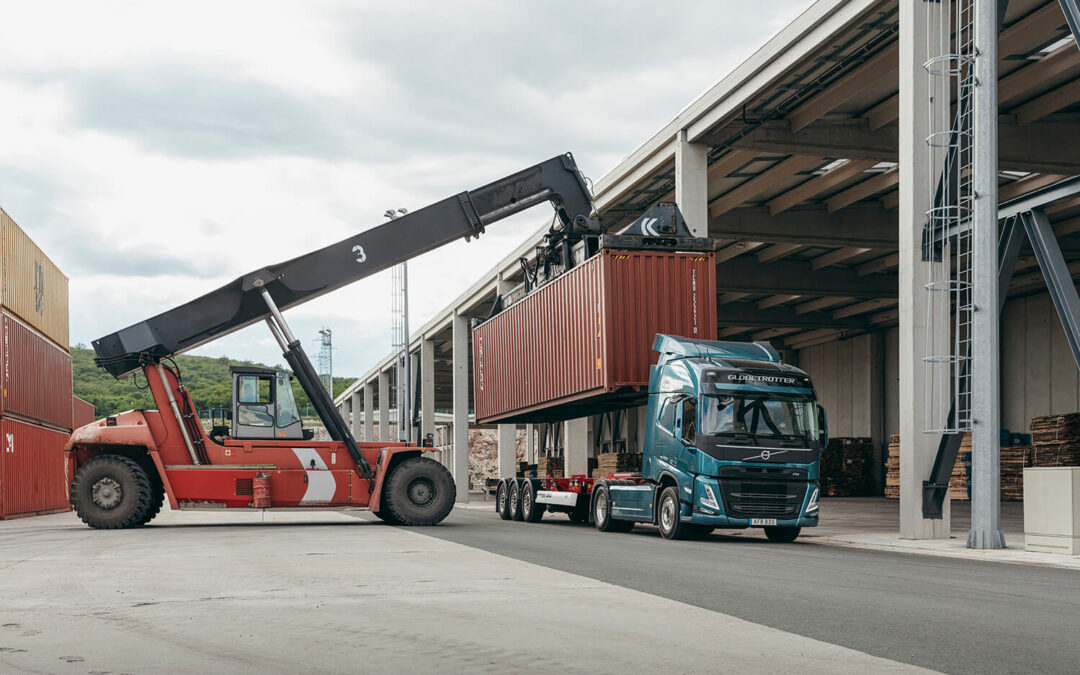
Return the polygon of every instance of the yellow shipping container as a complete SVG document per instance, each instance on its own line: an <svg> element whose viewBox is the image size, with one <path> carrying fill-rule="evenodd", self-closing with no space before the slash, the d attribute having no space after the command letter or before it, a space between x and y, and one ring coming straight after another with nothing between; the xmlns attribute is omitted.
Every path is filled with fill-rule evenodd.
<svg viewBox="0 0 1080 675"><path fill-rule="evenodd" d="M65 350L69 350L69 298L68 279L59 269L13 220L0 208L0 304L38 330Z"/></svg>

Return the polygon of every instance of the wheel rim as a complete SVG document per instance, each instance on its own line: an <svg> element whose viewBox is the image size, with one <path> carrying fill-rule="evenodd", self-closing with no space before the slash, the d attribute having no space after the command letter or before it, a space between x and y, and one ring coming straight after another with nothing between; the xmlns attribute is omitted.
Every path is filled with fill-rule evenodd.
<svg viewBox="0 0 1080 675"><path fill-rule="evenodd" d="M406 493L407 497L412 504L419 507L425 507L431 505L435 500L437 496L437 491L433 481L426 477L416 477L409 482L406 488Z"/></svg>
<svg viewBox="0 0 1080 675"><path fill-rule="evenodd" d="M665 531L669 531L672 529L675 517L675 510L673 500L668 497L663 500L661 507L661 525Z"/></svg>
<svg viewBox="0 0 1080 675"><path fill-rule="evenodd" d="M606 494L601 493L596 500L595 511L595 515L597 523L602 523L606 522L607 512L607 501Z"/></svg>
<svg viewBox="0 0 1080 675"><path fill-rule="evenodd" d="M119 483L114 479L110 477L104 477L95 482L92 488L92 500L95 505L102 509L111 510L119 506L123 499L123 491Z"/></svg>
<svg viewBox="0 0 1080 675"><path fill-rule="evenodd" d="M531 515L532 505L532 499L531 490L527 489L522 493L522 508L523 512L527 515Z"/></svg>
<svg viewBox="0 0 1080 675"><path fill-rule="evenodd" d="M500 486L500 487L497 493L497 507L500 512L504 512L507 505L507 498L505 486Z"/></svg>
<svg viewBox="0 0 1080 675"><path fill-rule="evenodd" d="M511 489L510 496L510 509L512 513L519 510L520 503L518 498L519 494L518 488L516 485Z"/></svg>

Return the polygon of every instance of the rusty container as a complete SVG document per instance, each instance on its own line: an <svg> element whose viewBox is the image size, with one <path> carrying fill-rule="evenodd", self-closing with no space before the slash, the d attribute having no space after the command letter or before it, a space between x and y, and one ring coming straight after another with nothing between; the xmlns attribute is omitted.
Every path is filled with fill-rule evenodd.
<svg viewBox="0 0 1080 675"><path fill-rule="evenodd" d="M0 305L27 323L61 347L64 351L69 351L69 320L68 279L6 212L0 210Z"/></svg>
<svg viewBox="0 0 1080 675"><path fill-rule="evenodd" d="M599 253L473 329L474 404L477 422L539 422L573 418L642 403L647 394L650 368L658 356L651 348L657 332L702 339L716 339L715 262L713 253L678 253L651 251L623 251L603 249Z"/></svg>
<svg viewBox="0 0 1080 675"><path fill-rule="evenodd" d="M73 395L71 400L72 410L72 425L73 429L79 428L95 421L96 417L95 407L90 403L78 397Z"/></svg>
<svg viewBox="0 0 1080 675"><path fill-rule="evenodd" d="M64 447L69 437L68 433L13 419L0 417L0 518L9 518L70 510L68 495L67 463Z"/></svg>
<svg viewBox="0 0 1080 675"><path fill-rule="evenodd" d="M72 363L70 355L66 351L26 324L4 311L0 311L0 412L7 416L17 417L27 421L70 431L72 427Z"/></svg>

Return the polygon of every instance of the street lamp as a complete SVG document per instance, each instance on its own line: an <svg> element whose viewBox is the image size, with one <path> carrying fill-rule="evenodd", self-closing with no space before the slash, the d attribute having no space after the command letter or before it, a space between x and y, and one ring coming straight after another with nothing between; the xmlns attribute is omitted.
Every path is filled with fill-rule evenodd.
<svg viewBox="0 0 1080 675"><path fill-rule="evenodd" d="M407 442L411 441L412 424L410 398L410 351L409 347L410 337L408 309L408 285L407 262L401 262L400 266L402 283L401 287L402 317L402 352L399 356L398 381L399 440ZM396 210L390 208L384 213L385 217L393 220L408 213L407 209L400 208Z"/></svg>

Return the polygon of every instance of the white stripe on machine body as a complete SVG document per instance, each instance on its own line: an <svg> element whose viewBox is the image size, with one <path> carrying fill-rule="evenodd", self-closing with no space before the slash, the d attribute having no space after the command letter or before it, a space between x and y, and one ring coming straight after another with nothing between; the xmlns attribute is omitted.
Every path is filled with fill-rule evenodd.
<svg viewBox="0 0 1080 675"><path fill-rule="evenodd" d="M332 501L336 490L336 481L333 474L315 448L291 448L306 472L308 481L306 491L299 503L303 504L327 503ZM311 469L313 461L315 469Z"/></svg>

